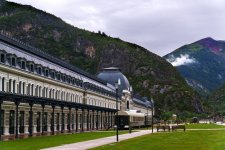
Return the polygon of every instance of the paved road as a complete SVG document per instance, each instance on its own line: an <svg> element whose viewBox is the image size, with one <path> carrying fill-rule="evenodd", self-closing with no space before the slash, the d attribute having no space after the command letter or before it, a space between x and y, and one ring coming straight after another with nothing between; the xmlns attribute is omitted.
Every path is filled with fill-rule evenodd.
<svg viewBox="0 0 225 150"><path fill-rule="evenodd" d="M68 144L60 146L44 149L45 150L84 150L92 148L97 147L108 144L116 142L116 136L110 136L112 137L108 137L92 140L81 142L70 144ZM119 141L121 141L132 138L148 134L152 133L151 132L151 130L141 130L137 132L133 132L130 134L125 134L119 135ZM155 130L154 132L156 132Z"/></svg>

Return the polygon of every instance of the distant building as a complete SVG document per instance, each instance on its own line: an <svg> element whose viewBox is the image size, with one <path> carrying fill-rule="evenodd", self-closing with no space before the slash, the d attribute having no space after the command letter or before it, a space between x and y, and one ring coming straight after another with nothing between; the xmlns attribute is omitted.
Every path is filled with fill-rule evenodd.
<svg viewBox="0 0 225 150"><path fill-rule="evenodd" d="M36 136L63 133L79 132L97 130L113 127L115 123L114 119L116 110L116 90L114 84L118 77L111 81L104 79L101 73L96 77L80 69L68 64L63 61L52 56L42 51L15 39L0 34L0 136L2 140L20 138L31 136ZM122 90L120 90L119 104L118 105L119 110L124 111L131 109L136 109L146 114L147 103L132 97L129 82L125 76L118 72L124 78L121 78L122 84Z"/></svg>

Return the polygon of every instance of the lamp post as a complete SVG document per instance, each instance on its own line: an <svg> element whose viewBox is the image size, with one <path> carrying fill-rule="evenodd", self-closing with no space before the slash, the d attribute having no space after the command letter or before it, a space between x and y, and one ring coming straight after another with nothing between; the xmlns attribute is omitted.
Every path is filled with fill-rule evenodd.
<svg viewBox="0 0 225 150"><path fill-rule="evenodd" d="M147 104L147 111L146 124L148 130L148 108L149 106Z"/></svg>
<svg viewBox="0 0 225 150"><path fill-rule="evenodd" d="M116 120L117 118L116 123L116 137L117 143L119 141L118 132L118 124L119 126L118 119L118 91L120 83L120 79L117 79L119 80L115 83L116 93L116 111L117 109L116 116Z"/></svg>
<svg viewBox="0 0 225 150"><path fill-rule="evenodd" d="M153 132L153 126L154 122L153 118L154 112L153 114L154 108L154 103L153 98L151 101L152 105L151 109L152 107L152 134Z"/></svg>

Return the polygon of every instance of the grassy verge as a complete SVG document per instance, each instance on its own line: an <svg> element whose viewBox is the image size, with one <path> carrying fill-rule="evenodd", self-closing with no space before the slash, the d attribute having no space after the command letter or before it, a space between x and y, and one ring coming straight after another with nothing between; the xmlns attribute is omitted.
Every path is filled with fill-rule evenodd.
<svg viewBox="0 0 225 150"><path fill-rule="evenodd" d="M84 141L96 139L115 135L115 132L110 132L104 131L106 132L90 132L73 134L65 135L47 136L37 137L25 139L23 139L12 141L8 141L0 142L0 150L37 150L50 147L59 146L64 144L68 144L73 143ZM121 131L118 133L123 134L129 132L127 131Z"/></svg>

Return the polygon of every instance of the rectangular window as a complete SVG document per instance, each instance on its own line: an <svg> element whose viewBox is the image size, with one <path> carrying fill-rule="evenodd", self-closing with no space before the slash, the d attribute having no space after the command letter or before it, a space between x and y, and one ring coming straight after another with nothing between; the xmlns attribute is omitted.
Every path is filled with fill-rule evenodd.
<svg viewBox="0 0 225 150"><path fill-rule="evenodd" d="M44 112L44 114L43 118L44 116L43 121L43 128L44 126L43 131L47 131L47 122L48 124L47 119L47 112Z"/></svg>
<svg viewBox="0 0 225 150"><path fill-rule="evenodd" d="M61 114L57 113L56 121L57 127L58 132L59 130L59 126L60 122L59 117L60 119L60 115Z"/></svg>
<svg viewBox="0 0 225 150"><path fill-rule="evenodd" d="M20 111L19 116L19 133L24 133L24 111Z"/></svg>
<svg viewBox="0 0 225 150"><path fill-rule="evenodd" d="M0 134L3 135L4 131L4 110L1 110L1 122L0 126L1 130Z"/></svg>
<svg viewBox="0 0 225 150"><path fill-rule="evenodd" d="M14 134L14 130L15 126L14 128L15 122L15 111L14 110L10 110L9 117L9 134Z"/></svg>
<svg viewBox="0 0 225 150"><path fill-rule="evenodd" d="M36 118L37 126L37 132L40 132L41 130L40 131L41 127L40 129L41 125L41 112L37 112L37 120Z"/></svg>

